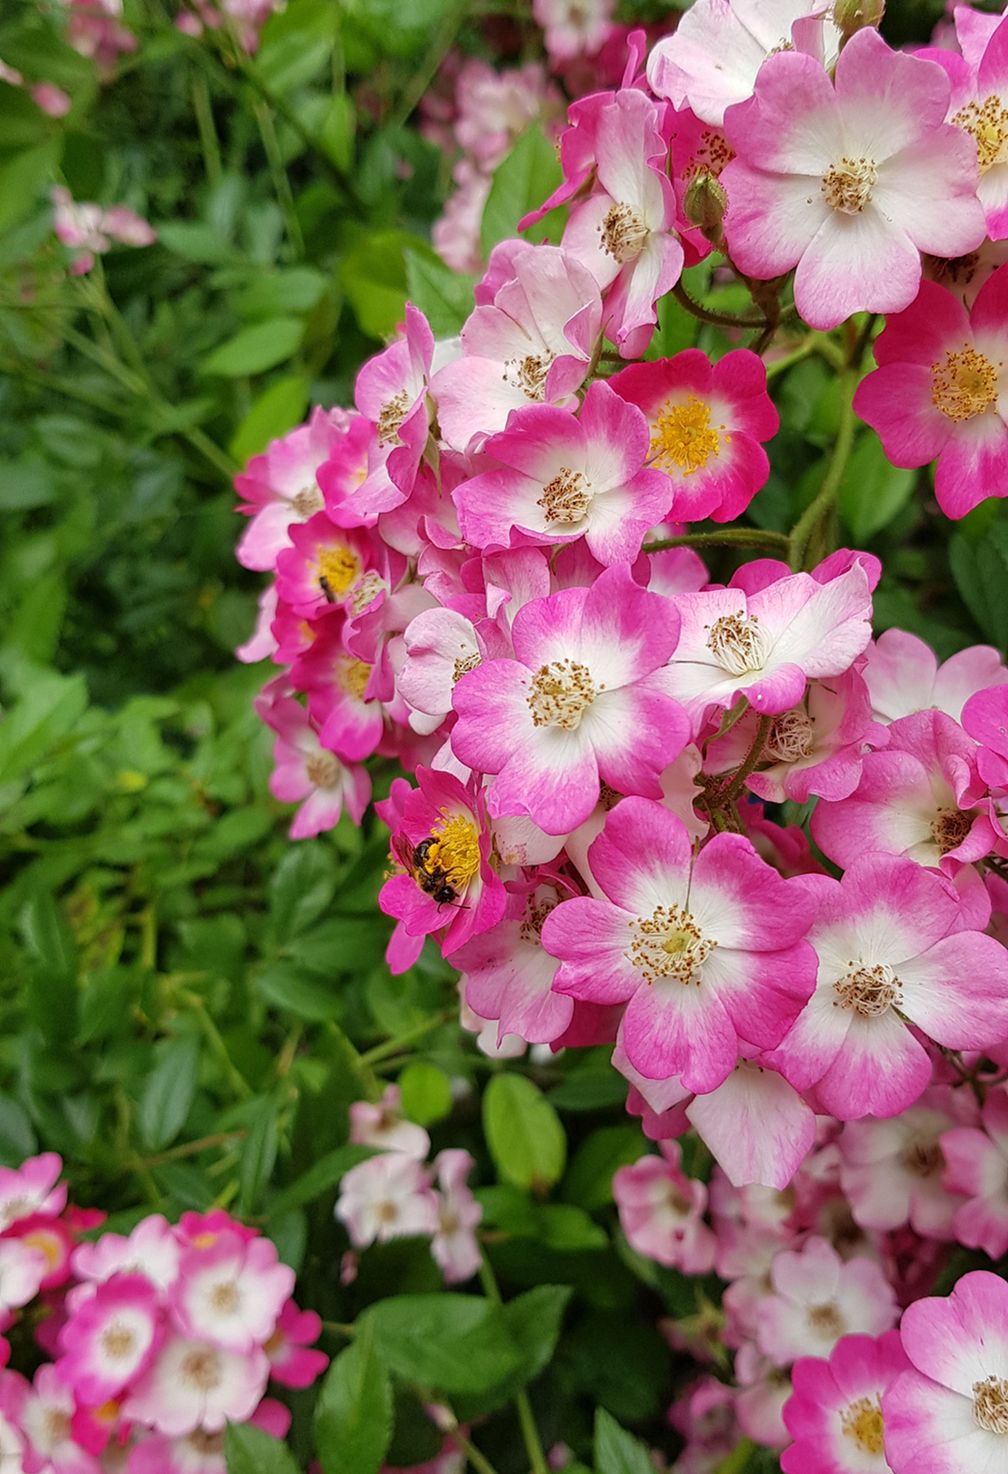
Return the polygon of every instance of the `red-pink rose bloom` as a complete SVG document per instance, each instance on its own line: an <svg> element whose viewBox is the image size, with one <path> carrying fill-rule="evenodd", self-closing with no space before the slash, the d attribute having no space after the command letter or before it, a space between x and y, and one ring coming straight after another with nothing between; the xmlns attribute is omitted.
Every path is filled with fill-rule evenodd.
<svg viewBox="0 0 1008 1474"><path fill-rule="evenodd" d="M844 1336L835 1346L828 1359L801 1358L792 1368L793 1395L783 1408L784 1421L794 1442L781 1453L781 1469L787 1474L884 1474L882 1397L899 1374L910 1367L897 1331L888 1331L877 1339L861 1335Z"/></svg>

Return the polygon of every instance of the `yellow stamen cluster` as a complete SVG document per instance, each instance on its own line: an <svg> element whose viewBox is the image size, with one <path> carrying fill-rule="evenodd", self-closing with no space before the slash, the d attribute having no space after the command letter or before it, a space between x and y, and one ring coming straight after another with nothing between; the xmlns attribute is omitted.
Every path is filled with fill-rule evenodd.
<svg viewBox="0 0 1008 1474"><path fill-rule="evenodd" d="M352 657L345 656L338 659L336 671L336 679L339 686L349 694L358 700L364 701L366 688L371 674L371 666L367 663Z"/></svg>
<svg viewBox="0 0 1008 1474"><path fill-rule="evenodd" d="M859 1399L848 1406L841 1415L841 1423L844 1436L849 1437L863 1452L874 1455L882 1455L884 1448L884 1429L883 1416L878 1398L872 1399L867 1397Z"/></svg>
<svg viewBox="0 0 1008 1474"><path fill-rule="evenodd" d="M442 810L442 818L432 831L432 841L424 858L423 869L430 875L440 871L450 886L458 893L463 893L480 869L479 835L475 826L466 815Z"/></svg>
<svg viewBox="0 0 1008 1474"><path fill-rule="evenodd" d="M380 445L395 441L398 437L398 431L410 407L410 398L406 390L401 390L381 407L377 427L377 437Z"/></svg>
<svg viewBox="0 0 1008 1474"><path fill-rule="evenodd" d="M932 364L932 401L936 408L949 418L957 422L967 421L984 412L996 404L998 397L998 373L1002 365L996 364L967 343L961 350L949 350L943 359Z"/></svg>
<svg viewBox="0 0 1008 1474"><path fill-rule="evenodd" d="M944 855L957 848L965 839L970 832L973 822L973 815L955 808L943 808L938 810L931 827L932 837L939 850L940 854Z"/></svg>
<svg viewBox="0 0 1008 1474"><path fill-rule="evenodd" d="M706 645L717 662L729 675L740 676L757 672L764 667L769 651L768 640L756 617L743 613L733 613L719 617L709 629Z"/></svg>
<svg viewBox="0 0 1008 1474"><path fill-rule="evenodd" d="M992 1376L973 1385L973 1407L975 1420L981 1428L988 1432L1003 1435L1008 1434L1008 1381Z"/></svg>
<svg viewBox="0 0 1008 1474"><path fill-rule="evenodd" d="M593 703L601 689L595 686L588 668L578 662L568 659L541 666L534 676L526 699L535 727L554 726L572 732L578 727L584 713Z"/></svg>
<svg viewBox="0 0 1008 1474"><path fill-rule="evenodd" d="M358 554L347 545L337 544L320 549L317 559L318 574L320 585L324 579L330 593L337 598L343 596L356 581L361 572L362 563Z"/></svg>
<svg viewBox="0 0 1008 1474"><path fill-rule="evenodd" d="M621 264L639 256L647 241L650 231L643 219L628 203L613 203L600 225L602 249Z"/></svg>
<svg viewBox="0 0 1008 1474"><path fill-rule="evenodd" d="M1001 97L992 93L982 101L971 101L953 115L951 122L973 136L977 145L979 171L984 174L996 164L1008 162L1008 111Z"/></svg>
<svg viewBox="0 0 1008 1474"><path fill-rule="evenodd" d="M863 156L856 159L845 157L832 165L822 179L821 189L827 203L835 210L845 214L860 214L871 201L873 189L878 179L877 167L874 161Z"/></svg>
<svg viewBox="0 0 1008 1474"><path fill-rule="evenodd" d="M652 984L658 980L672 979L684 985L700 984L702 965L716 945L715 941L703 936L689 911L683 907L673 904L658 906L650 917L633 918L630 922L632 938L626 958L639 972L646 983Z"/></svg>
<svg viewBox="0 0 1008 1474"><path fill-rule="evenodd" d="M731 441L723 425L715 427L710 424L710 406L691 393L684 402L667 401L658 412L652 424L649 454L649 463L670 474L675 471L686 477L706 468L710 460L720 457L722 437L727 445Z"/></svg>

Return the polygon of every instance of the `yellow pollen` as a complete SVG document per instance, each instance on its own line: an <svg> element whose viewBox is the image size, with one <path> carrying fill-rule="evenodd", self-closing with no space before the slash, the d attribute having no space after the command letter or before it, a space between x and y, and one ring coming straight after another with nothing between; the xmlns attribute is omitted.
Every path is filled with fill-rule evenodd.
<svg viewBox="0 0 1008 1474"><path fill-rule="evenodd" d="M845 214L860 214L871 200L873 187L877 182L878 174L875 162L864 157L856 158L845 157L833 164L822 179L821 188L827 203L835 210Z"/></svg>
<svg viewBox="0 0 1008 1474"><path fill-rule="evenodd" d="M306 774L310 782L317 788L331 788L335 786L340 774L341 766L338 759L332 754L325 752L321 752L308 758L305 765Z"/></svg>
<svg viewBox="0 0 1008 1474"><path fill-rule="evenodd" d="M349 611L355 615L359 614L371 604L386 587L385 582L377 572L370 570L363 575L355 585L349 599Z"/></svg>
<svg viewBox="0 0 1008 1474"><path fill-rule="evenodd" d="M892 1006L901 1000L901 982L890 966L883 964L872 966L850 962L850 972L834 982L834 990L837 996L833 1003L833 1007L844 1007L866 1018L879 1017L888 1012Z"/></svg>
<svg viewBox="0 0 1008 1474"><path fill-rule="evenodd" d="M539 668L532 681L527 698L534 726L554 726L571 732L578 727L584 713L592 704L602 688L596 688L588 668L577 662L568 659L549 663Z"/></svg>
<svg viewBox="0 0 1008 1474"><path fill-rule="evenodd" d="M322 588L336 598L342 597L356 581L362 571L362 564L359 555L347 545L336 545L319 549L317 561L319 584L326 580Z"/></svg>
<svg viewBox="0 0 1008 1474"><path fill-rule="evenodd" d="M685 477L705 468L712 457L716 459L720 456L722 436L726 444L731 440L723 425L715 427L710 426L710 406L692 394L683 402L677 404L667 400L659 411L653 424L648 462L669 474L677 471Z"/></svg>
<svg viewBox="0 0 1008 1474"><path fill-rule="evenodd" d="M707 647L723 670L734 676L741 676L759 671L763 668L769 652L768 641L755 616L742 613L733 613L719 617L709 629Z"/></svg>
<svg viewBox="0 0 1008 1474"><path fill-rule="evenodd" d="M841 1420L844 1436L851 1438L858 1447L867 1454L877 1455L884 1452L884 1429L883 1416L878 1398L861 1398L849 1405L841 1415Z"/></svg>
<svg viewBox="0 0 1008 1474"><path fill-rule="evenodd" d="M214 1232L209 1231L205 1231L197 1235L193 1240L193 1246L201 1249L210 1247L217 1242L218 1235Z"/></svg>
<svg viewBox="0 0 1008 1474"><path fill-rule="evenodd" d="M1000 362L996 364L968 344L959 351L949 350L943 359L932 364L932 403L947 417L958 422L967 421L984 412L996 404L998 397L998 372L1002 366Z"/></svg>
<svg viewBox="0 0 1008 1474"><path fill-rule="evenodd" d="M24 1242L30 1247L38 1249L44 1254L50 1271L56 1268L61 1262L63 1255L62 1245L55 1235L46 1232L40 1229L36 1229L23 1236Z"/></svg>
<svg viewBox="0 0 1008 1474"><path fill-rule="evenodd" d="M988 1432L1008 1436L1008 1381L991 1376L973 1385L974 1418L981 1428Z"/></svg>
<svg viewBox="0 0 1008 1474"><path fill-rule="evenodd" d="M592 500L590 485L581 472L562 466L558 473L544 488L542 496L536 504L543 509L546 522L553 524L573 524L579 522L588 510Z"/></svg>
<svg viewBox="0 0 1008 1474"><path fill-rule="evenodd" d="M202 1391L210 1391L219 1386L222 1379L222 1370L219 1355L214 1349L201 1347L189 1352L183 1360L179 1369L182 1380Z"/></svg>
<svg viewBox="0 0 1008 1474"><path fill-rule="evenodd" d="M422 868L430 875L440 871L449 885L458 893L463 893L480 869L479 834L472 821L463 814L452 814L442 809L442 820L432 829L432 841L426 854Z"/></svg>
<svg viewBox="0 0 1008 1474"><path fill-rule="evenodd" d="M358 700L364 701L366 688L370 677L372 667L364 661L350 657L341 657L337 663L336 678L340 687Z"/></svg>
<svg viewBox="0 0 1008 1474"><path fill-rule="evenodd" d="M389 443L398 439L398 431L409 409L411 402L406 390L402 390L382 406L379 416L377 428L377 436L379 444Z"/></svg>
<svg viewBox="0 0 1008 1474"><path fill-rule="evenodd" d="M465 674L479 666L481 662L479 654L475 652L466 656L456 658L453 667L453 686Z"/></svg>
<svg viewBox="0 0 1008 1474"><path fill-rule="evenodd" d="M716 945L714 941L703 936L687 909L674 905L657 907L652 916L633 918L629 923L633 936L626 958L640 973L646 983L652 984L658 980L671 979L685 985L700 984L702 965Z"/></svg>
<svg viewBox="0 0 1008 1474"><path fill-rule="evenodd" d="M607 213L600 227L602 249L622 264L639 256L647 241L650 231L643 218L627 203L614 203Z"/></svg>
<svg viewBox="0 0 1008 1474"><path fill-rule="evenodd" d="M953 115L951 122L973 136L977 144L979 169L982 175L996 164L1008 161L1008 110L998 94L990 94L983 102L971 101Z"/></svg>
<svg viewBox="0 0 1008 1474"><path fill-rule="evenodd" d="M221 1314L234 1314L239 1308L241 1301L236 1285L232 1280L217 1283L210 1292L209 1299L211 1306Z"/></svg>
<svg viewBox="0 0 1008 1474"><path fill-rule="evenodd" d="M135 1343L135 1335L128 1327L124 1326L117 1321L113 1321L105 1330L101 1338L103 1350L111 1359L118 1360L126 1358L132 1353Z"/></svg>

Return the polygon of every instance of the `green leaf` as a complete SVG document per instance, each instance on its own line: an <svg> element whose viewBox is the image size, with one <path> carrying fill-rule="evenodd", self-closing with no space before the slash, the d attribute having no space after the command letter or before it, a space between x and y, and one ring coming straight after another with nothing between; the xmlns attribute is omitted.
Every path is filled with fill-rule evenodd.
<svg viewBox="0 0 1008 1474"><path fill-rule="evenodd" d="M161 245L186 260L203 265L223 265L241 258L236 248L219 232L211 225L200 221L173 221L158 226L158 239Z"/></svg>
<svg viewBox="0 0 1008 1474"><path fill-rule="evenodd" d="M298 350L304 334L304 324L300 318L277 317L270 320L253 324L243 329L208 355L202 362L202 371L207 374L236 378L261 373L288 359Z"/></svg>
<svg viewBox="0 0 1008 1474"><path fill-rule="evenodd" d="M54 897L48 892L34 893L25 903L20 912L20 929L29 950L55 979L67 980L74 976L76 969L76 947L72 933Z"/></svg>
<svg viewBox="0 0 1008 1474"><path fill-rule="evenodd" d="M916 471L897 468L888 460L876 435L872 433L860 436L848 463L839 492L839 506L841 514L857 545L867 542L893 520L912 494L917 475Z"/></svg>
<svg viewBox="0 0 1008 1474"><path fill-rule="evenodd" d="M282 1216L294 1208L313 1202L338 1183L345 1173L360 1162L375 1154L372 1148L352 1144L337 1148L315 1162L310 1169L270 1202L267 1216L271 1221Z"/></svg>
<svg viewBox="0 0 1008 1474"><path fill-rule="evenodd" d="M257 1204L263 1189L270 1177L276 1160L278 1145L277 1108L273 1100L266 1096L256 1103L256 1108L249 1124L239 1163L239 1199L241 1212L248 1216Z"/></svg>
<svg viewBox="0 0 1008 1474"><path fill-rule="evenodd" d="M375 1352L373 1341L373 1326L367 1326L355 1342L335 1359L322 1385L315 1411L316 1447L324 1474L378 1474L391 1439L392 1429L392 1390L388 1374Z"/></svg>
<svg viewBox="0 0 1008 1474"><path fill-rule="evenodd" d="M482 1298L455 1294L393 1296L369 1307L358 1320L359 1332L371 1326L377 1354L393 1373L420 1388L450 1396L483 1393L518 1372L523 1362L523 1351L509 1329L501 1306Z"/></svg>
<svg viewBox="0 0 1008 1474"><path fill-rule="evenodd" d="M563 1173L566 1156L566 1138L558 1115L538 1087L524 1076L501 1074L492 1078L483 1096L483 1126L488 1146L500 1177L516 1186L541 1192L556 1183Z"/></svg>
<svg viewBox="0 0 1008 1474"><path fill-rule="evenodd" d="M440 1068L426 1061L415 1061L405 1068L398 1079L403 1112L410 1119L420 1125L425 1126L444 1118L450 1113L452 1106L452 1092L450 1079Z"/></svg>
<svg viewBox="0 0 1008 1474"><path fill-rule="evenodd" d="M537 1203L515 1188L504 1185L479 1189L476 1195L484 1210L484 1223L503 1230L515 1238L531 1239L558 1251L573 1251L606 1248L609 1240L605 1232L584 1210L571 1204L545 1204Z"/></svg>
<svg viewBox="0 0 1008 1474"><path fill-rule="evenodd" d="M949 546L950 565L959 593L984 636L1004 652L1008 644L1008 522L1002 517L977 538L962 530L954 533Z"/></svg>
<svg viewBox="0 0 1008 1474"><path fill-rule="evenodd" d="M406 251L430 255L430 247L416 236L398 230L380 230L363 235L340 262L340 279L361 330L369 336L380 340L390 336L402 320L407 294Z"/></svg>
<svg viewBox="0 0 1008 1474"><path fill-rule="evenodd" d="M270 441L283 435L304 419L309 399L308 381L301 375L291 375L278 380L257 396L229 443L229 450L236 461L243 465L253 456L264 450Z"/></svg>
<svg viewBox="0 0 1008 1474"><path fill-rule="evenodd" d="M5 231L29 214L44 191L59 160L61 142L57 139L51 139L33 148L21 150L0 164L0 231ZM38 109L26 98L29 107L37 115ZM14 142L5 132L4 143ZM4 129L6 122L4 118L0 123L0 130Z"/></svg>
<svg viewBox="0 0 1008 1474"><path fill-rule="evenodd" d="M436 337L452 336L457 334L475 306L473 294L475 278L452 270L439 260L431 260L409 249L405 256L409 297L413 304L425 314Z"/></svg>
<svg viewBox="0 0 1008 1474"><path fill-rule="evenodd" d="M520 1376L522 1386L543 1372L552 1359L560 1333L564 1313L572 1295L571 1287L566 1285L539 1285L505 1305L503 1309L504 1318L509 1330L521 1349L523 1360Z"/></svg>
<svg viewBox="0 0 1008 1474"><path fill-rule="evenodd" d="M330 978L340 975L353 967L353 959L381 956L388 933L387 923L379 913L360 916L332 916L297 935L289 945L290 955L296 962L323 977Z"/></svg>
<svg viewBox="0 0 1008 1474"><path fill-rule="evenodd" d="M622 1104L626 1096L626 1082L610 1066L600 1067L576 1068L549 1092L550 1103L559 1110L569 1112L601 1110Z"/></svg>
<svg viewBox="0 0 1008 1474"><path fill-rule="evenodd" d="M87 689L83 676L66 677L49 672L40 672L32 677L23 697L4 713L0 726L0 784L8 782L29 770L45 755L50 747L70 731L87 706Z"/></svg>
<svg viewBox="0 0 1008 1474"><path fill-rule="evenodd" d="M613 1417L602 1408L597 1408L595 1420L594 1460L598 1474L654 1474L654 1466L647 1448L644 1444L623 1430Z"/></svg>
<svg viewBox="0 0 1008 1474"><path fill-rule="evenodd" d="M79 1043L86 1044L113 1037L121 1030L124 1018L128 1016L128 1009L134 989L134 979L126 968L104 968L87 974L86 983L81 996L80 1021L77 1038Z"/></svg>
<svg viewBox="0 0 1008 1474"><path fill-rule="evenodd" d="M495 171L481 222L481 242L484 256L488 257L493 247L501 241L516 235L519 219L543 202L562 181L562 170L555 151L540 124L532 124L516 141L511 151Z"/></svg>
<svg viewBox="0 0 1008 1474"><path fill-rule="evenodd" d="M199 1043L192 1039L180 1039L155 1046L154 1053L156 1062L145 1083L138 1106L138 1125L145 1143L153 1150L159 1150L170 1144L178 1135L186 1121L195 1095L199 1057Z"/></svg>
<svg viewBox="0 0 1008 1474"><path fill-rule="evenodd" d="M305 969L293 962L277 961L268 965L255 976L255 988L262 998L271 1005L291 1012L303 1019L311 1021L323 1021L333 1017L338 994L334 988L305 973Z"/></svg>
<svg viewBox="0 0 1008 1474"><path fill-rule="evenodd" d="M276 942L282 945L314 922L333 901L336 883L332 857L320 841L308 841L288 848L276 868L269 883L269 899L272 933Z"/></svg>
<svg viewBox="0 0 1008 1474"><path fill-rule="evenodd" d="M590 1211L604 1207L613 1201L612 1180L614 1172L619 1168L637 1161L643 1154L643 1143L638 1125L625 1124L600 1129L590 1134L579 1146L564 1180L562 1191L564 1198Z"/></svg>
<svg viewBox="0 0 1008 1474"><path fill-rule="evenodd" d="M284 1443L252 1425L232 1423L227 1426L224 1443L224 1448L228 1474L300 1474L297 1463Z"/></svg>

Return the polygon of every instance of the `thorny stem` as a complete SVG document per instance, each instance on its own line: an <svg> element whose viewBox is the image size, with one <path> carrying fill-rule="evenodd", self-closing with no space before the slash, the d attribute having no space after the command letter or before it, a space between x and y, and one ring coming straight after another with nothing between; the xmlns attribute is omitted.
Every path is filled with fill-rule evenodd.
<svg viewBox="0 0 1008 1474"><path fill-rule="evenodd" d="M735 772L727 785L717 796L718 807L724 807L733 802L741 793L747 778L755 769L762 758L773 722L772 716L765 715L760 717L752 744L741 765Z"/></svg>
<svg viewBox="0 0 1008 1474"><path fill-rule="evenodd" d="M757 547L775 551L786 557L789 549L789 539L787 534L768 529L741 527L721 529L717 531L695 533L650 541L643 545L644 553L655 553L678 547Z"/></svg>
<svg viewBox="0 0 1008 1474"><path fill-rule="evenodd" d="M700 321L720 326L765 330L769 325L765 317L727 313L706 307L694 300L680 280L672 289L672 293L685 310Z"/></svg>

